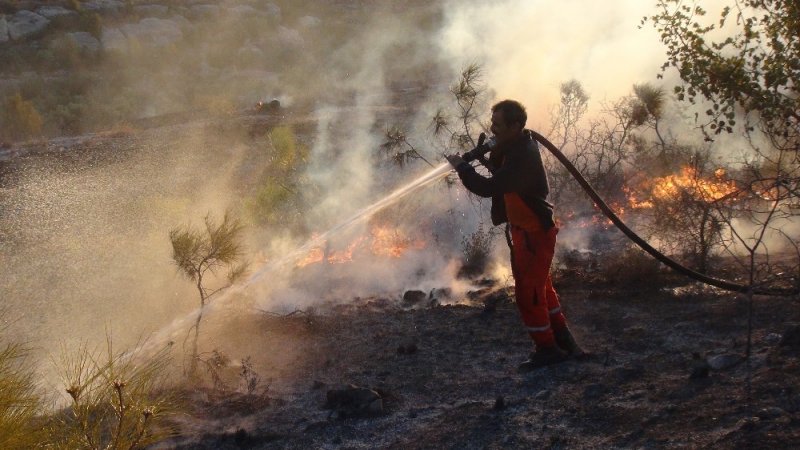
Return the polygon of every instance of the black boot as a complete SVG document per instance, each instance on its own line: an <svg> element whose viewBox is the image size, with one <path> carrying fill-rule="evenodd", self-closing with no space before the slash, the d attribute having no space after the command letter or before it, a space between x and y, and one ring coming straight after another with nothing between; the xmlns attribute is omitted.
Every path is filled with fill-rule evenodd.
<svg viewBox="0 0 800 450"><path fill-rule="evenodd" d="M522 363L518 368L518 372L522 373L529 372L536 369L565 361L569 357L558 346L554 345L553 346L538 348L535 352L530 355L530 359Z"/></svg>
<svg viewBox="0 0 800 450"><path fill-rule="evenodd" d="M558 330L554 330L554 334L555 340L559 348L565 352L569 356L576 356L578 357L586 355L586 352L578 345L568 327Z"/></svg>

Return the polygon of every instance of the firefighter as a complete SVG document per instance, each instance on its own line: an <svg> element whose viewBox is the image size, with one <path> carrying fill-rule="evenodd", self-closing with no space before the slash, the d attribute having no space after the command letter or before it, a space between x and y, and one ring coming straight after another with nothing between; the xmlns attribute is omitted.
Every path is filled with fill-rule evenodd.
<svg viewBox="0 0 800 450"><path fill-rule="evenodd" d="M553 217L553 206L546 199L550 189L538 145L525 128L527 116L524 106L515 100L504 100L492 106L491 131L494 135L493 146L480 145L463 156L451 155L447 158L468 190L480 197L492 197L491 218L494 225L506 223L506 235L511 251L511 264L514 277L516 302L523 322L535 345L535 350L518 369L523 372L564 361L570 356L579 356L585 354L571 334L551 279L550 272L558 230ZM485 164L491 173L488 177L481 175L466 161L478 158ZM482 155L489 151L488 162Z"/></svg>

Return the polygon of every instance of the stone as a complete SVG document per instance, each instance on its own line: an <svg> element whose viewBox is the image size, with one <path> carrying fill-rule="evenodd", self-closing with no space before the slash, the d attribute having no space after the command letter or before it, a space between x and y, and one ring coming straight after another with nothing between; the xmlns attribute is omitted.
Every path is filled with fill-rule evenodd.
<svg viewBox="0 0 800 450"><path fill-rule="evenodd" d="M28 10L21 10L9 19L7 19L8 34L11 40L17 40L24 39L41 32L46 29L50 22L50 20L40 15Z"/></svg>
<svg viewBox="0 0 800 450"><path fill-rule="evenodd" d="M68 33L64 36L73 42L76 46L82 50L87 52L94 53L99 51L101 47L100 41L91 34L92 33L85 32L71 32L73 33Z"/></svg>
<svg viewBox="0 0 800 450"><path fill-rule="evenodd" d="M429 297L425 292L418 290L409 290L404 293L403 298L403 304L410 306L415 305L425 300Z"/></svg>
<svg viewBox="0 0 800 450"><path fill-rule="evenodd" d="M298 21L299 25L304 28L315 28L319 26L322 22L318 17L310 16L305 16L301 17Z"/></svg>
<svg viewBox="0 0 800 450"><path fill-rule="evenodd" d="M768 345L776 345L780 343L782 339L782 335L775 333L768 333L764 338L764 342Z"/></svg>
<svg viewBox="0 0 800 450"><path fill-rule="evenodd" d="M283 26L279 26L277 32L278 40L281 45L290 49L300 49L305 46L305 41L299 31Z"/></svg>
<svg viewBox="0 0 800 450"><path fill-rule="evenodd" d="M280 6L274 3L269 3L263 6L263 8L266 13L276 19L280 19L281 17L282 12Z"/></svg>
<svg viewBox="0 0 800 450"><path fill-rule="evenodd" d="M109 51L127 51L128 47L128 42L127 38L119 28L107 28L103 27L101 38L100 40L103 48Z"/></svg>
<svg viewBox="0 0 800 450"><path fill-rule="evenodd" d="M64 16L77 16L77 12L72 10L67 9L59 6L42 6L37 8L35 12L40 15L48 19L52 20L52 19Z"/></svg>
<svg viewBox="0 0 800 450"><path fill-rule="evenodd" d="M379 393L371 389L351 385L342 389L328 391L326 397L325 409L330 409L337 413L340 418L358 416L373 416L383 412L383 399Z"/></svg>
<svg viewBox="0 0 800 450"><path fill-rule="evenodd" d="M133 7L133 12L139 16L158 17L166 17L169 11L169 7L164 5L146 4L148 5L138 5Z"/></svg>
<svg viewBox="0 0 800 450"><path fill-rule="evenodd" d="M785 415L787 413L782 409L773 405L772 407L766 407L759 410L756 415L761 419L772 419L780 417Z"/></svg>
<svg viewBox="0 0 800 450"><path fill-rule="evenodd" d="M87 1L81 2L81 6L82 10L105 13L108 12L113 13L117 13L121 11L125 6L122 0L93 0L91 1Z"/></svg>
<svg viewBox="0 0 800 450"><path fill-rule="evenodd" d="M210 4L200 4L191 6L189 13L190 16L197 19L202 18L211 18L219 16L221 10L218 5Z"/></svg>
<svg viewBox="0 0 800 450"><path fill-rule="evenodd" d="M257 10L251 6L247 5L238 5L230 8L227 11L229 14L241 17L255 17L262 16L265 14L262 12Z"/></svg>
<svg viewBox="0 0 800 450"><path fill-rule="evenodd" d="M0 18L0 43L6 42L10 39L8 29L8 24L5 15L1 15Z"/></svg>
<svg viewBox="0 0 800 450"><path fill-rule="evenodd" d="M720 355L717 355L707 358L706 361L710 368L716 371L720 371L729 369L741 363L743 359L740 355L736 354L724 354Z"/></svg>
<svg viewBox="0 0 800 450"><path fill-rule="evenodd" d="M177 23L169 19L149 18L145 18L134 24L126 24L120 27L120 30L128 40L135 40L140 43L156 47L163 47L179 41L183 38L183 33Z"/></svg>

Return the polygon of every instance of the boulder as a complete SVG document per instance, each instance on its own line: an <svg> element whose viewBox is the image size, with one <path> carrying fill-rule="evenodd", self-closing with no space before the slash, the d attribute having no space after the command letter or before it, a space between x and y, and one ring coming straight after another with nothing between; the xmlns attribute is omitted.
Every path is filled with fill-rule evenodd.
<svg viewBox="0 0 800 450"><path fill-rule="evenodd" d="M276 19L280 19L281 17L281 7L274 3L267 3L267 4L263 6L264 11L270 16Z"/></svg>
<svg viewBox="0 0 800 450"><path fill-rule="evenodd" d="M321 24L321 20L319 18L312 16L302 16L298 21L299 25L304 28L316 28Z"/></svg>
<svg viewBox="0 0 800 450"><path fill-rule="evenodd" d="M60 17L65 16L77 16L77 12L58 6L42 6L37 8L35 12L40 15L50 20Z"/></svg>
<svg viewBox="0 0 800 450"><path fill-rule="evenodd" d="M210 18L219 16L221 10L218 5L210 4L200 4L191 6L189 11L189 15L193 18L197 19L204 18Z"/></svg>
<svg viewBox="0 0 800 450"><path fill-rule="evenodd" d="M6 18L3 14L1 17L0 15L0 43L6 42L9 40L8 25Z"/></svg>
<svg viewBox="0 0 800 450"><path fill-rule="evenodd" d="M737 354L722 354L713 356L707 358L706 361L710 368L717 371L725 370L733 367L737 365L743 361L742 356Z"/></svg>
<svg viewBox="0 0 800 450"><path fill-rule="evenodd" d="M80 49L87 52L94 53L99 51L101 47L100 41L96 38L90 33L86 32L70 32L72 33L67 33L65 37L70 40Z"/></svg>
<svg viewBox="0 0 800 450"><path fill-rule="evenodd" d="M169 19L149 18L145 18L134 24L126 24L121 26L120 30L125 37L129 40L135 40L142 44L157 47L161 47L169 45L182 39L183 33L177 23Z"/></svg>
<svg viewBox="0 0 800 450"><path fill-rule="evenodd" d="M123 1L119 0L92 0L90 1L85 1L81 2L81 7L83 10L101 13L118 13L123 9L125 5Z"/></svg>
<svg viewBox="0 0 800 450"><path fill-rule="evenodd" d="M302 48L305 44L305 42L302 36L297 30L293 29L283 26L278 27L277 37L280 44L284 47L288 49L292 49L297 50Z"/></svg>
<svg viewBox="0 0 800 450"><path fill-rule="evenodd" d="M164 5L146 4L148 5L138 5L133 7L133 12L139 16L154 17L166 17L169 11L169 7Z"/></svg>
<svg viewBox="0 0 800 450"><path fill-rule="evenodd" d="M43 31L49 25L50 20L40 15L28 10L21 10L7 20L8 34L11 40L20 40Z"/></svg>
<svg viewBox="0 0 800 450"><path fill-rule="evenodd" d="M419 303L427 299L428 295L424 292L419 290L409 290L404 293L403 298L403 303L408 306L411 306Z"/></svg>
<svg viewBox="0 0 800 450"><path fill-rule="evenodd" d="M128 50L128 42L126 37L119 28L106 28L104 27L102 31L101 42L103 48L108 51L118 51L123 52Z"/></svg>

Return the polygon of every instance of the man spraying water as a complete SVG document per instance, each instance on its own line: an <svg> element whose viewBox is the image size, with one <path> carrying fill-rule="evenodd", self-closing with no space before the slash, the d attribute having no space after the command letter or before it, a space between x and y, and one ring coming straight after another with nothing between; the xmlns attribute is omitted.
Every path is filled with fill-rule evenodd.
<svg viewBox="0 0 800 450"><path fill-rule="evenodd" d="M506 235L511 251L511 262L515 283L516 302L523 322L535 345L535 350L518 369L523 372L564 361L570 356L580 356L585 353L577 344L569 329L550 275L550 268L554 253L558 230L553 217L553 206L546 199L549 192L549 186L537 142L525 127L527 116L524 106L514 100L504 100L492 106L491 131L495 137L486 143L482 140L476 148L462 156L452 155L446 157L456 170L464 186L475 195L492 198L491 217L493 225L506 224ZM488 178L478 174L468 161L479 159L492 173ZM488 161L483 157L489 151Z"/></svg>

